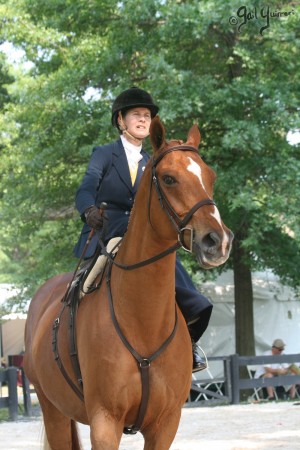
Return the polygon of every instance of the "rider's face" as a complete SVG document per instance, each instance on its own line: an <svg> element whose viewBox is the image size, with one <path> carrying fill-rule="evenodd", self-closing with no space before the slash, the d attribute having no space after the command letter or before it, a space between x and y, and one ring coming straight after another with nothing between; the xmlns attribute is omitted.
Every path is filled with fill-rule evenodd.
<svg viewBox="0 0 300 450"><path fill-rule="evenodd" d="M138 107L128 110L123 118L123 122L128 132L135 137L139 139L145 139L149 134L149 130L151 122L151 113L149 108Z"/></svg>

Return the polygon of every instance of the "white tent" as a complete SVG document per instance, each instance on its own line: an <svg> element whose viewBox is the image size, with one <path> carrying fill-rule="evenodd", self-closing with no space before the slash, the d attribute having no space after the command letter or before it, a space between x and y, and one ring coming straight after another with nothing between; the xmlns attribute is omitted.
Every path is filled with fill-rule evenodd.
<svg viewBox="0 0 300 450"><path fill-rule="evenodd" d="M286 344L285 353L300 353L300 299L294 290L281 284L276 276L270 271L263 272L253 272L252 277L254 304L254 324L256 355L260 355L265 351L269 349L274 339L279 338L283 339ZM235 353L234 293L233 272L227 271L219 276L215 281L202 284L200 291L210 299L214 305L211 321L207 330L201 339L201 344L208 356L223 356Z"/></svg>
<svg viewBox="0 0 300 450"><path fill-rule="evenodd" d="M1 362L8 363L8 355L17 355L24 351L24 331L26 319L26 314L13 313L1 317L0 332L0 350ZM3 283L0 287L0 302L3 303L8 299L16 294L15 290L11 288L11 286Z"/></svg>
<svg viewBox="0 0 300 450"><path fill-rule="evenodd" d="M24 333L26 318L26 314L10 314L3 317L2 320L5 322L1 324L1 340L2 346L1 359L3 358L7 365L9 355L18 355L24 351Z"/></svg>

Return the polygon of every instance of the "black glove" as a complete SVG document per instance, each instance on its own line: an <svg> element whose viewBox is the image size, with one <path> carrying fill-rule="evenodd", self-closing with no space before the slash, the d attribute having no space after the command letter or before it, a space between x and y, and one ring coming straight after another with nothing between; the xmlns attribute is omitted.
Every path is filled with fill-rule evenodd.
<svg viewBox="0 0 300 450"><path fill-rule="evenodd" d="M86 223L92 228L97 230L102 228L103 226L103 218L100 213L100 210L95 206L90 206L90 207L86 209L84 214Z"/></svg>

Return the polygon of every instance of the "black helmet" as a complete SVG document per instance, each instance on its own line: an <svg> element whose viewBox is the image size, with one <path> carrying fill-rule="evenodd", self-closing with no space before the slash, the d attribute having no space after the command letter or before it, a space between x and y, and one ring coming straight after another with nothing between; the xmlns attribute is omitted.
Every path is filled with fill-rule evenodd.
<svg viewBox="0 0 300 450"><path fill-rule="evenodd" d="M152 119L156 115L159 109L157 105L155 105L152 98L150 94L143 90L136 87L132 87L124 91L115 99L112 108L112 125L118 128L117 117L119 111L126 109L137 107L144 107L150 109Z"/></svg>

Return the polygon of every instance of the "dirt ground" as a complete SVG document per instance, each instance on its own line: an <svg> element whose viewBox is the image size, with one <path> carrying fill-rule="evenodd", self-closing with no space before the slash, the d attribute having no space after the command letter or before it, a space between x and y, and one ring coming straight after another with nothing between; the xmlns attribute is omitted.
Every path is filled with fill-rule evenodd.
<svg viewBox="0 0 300 450"><path fill-rule="evenodd" d="M198 450L202 448L206 450L244 450L248 449L267 450L295 450L300 449L300 402L281 402L277 403L269 403L205 407L183 408L179 429L170 450ZM0 450L27 450L42 449L42 422L40 417L33 420L25 420L21 418L15 422L0 422ZM143 450L143 437L138 434L134 436L123 436L119 450ZM80 431L84 450L90 450L89 427L80 425Z"/></svg>

